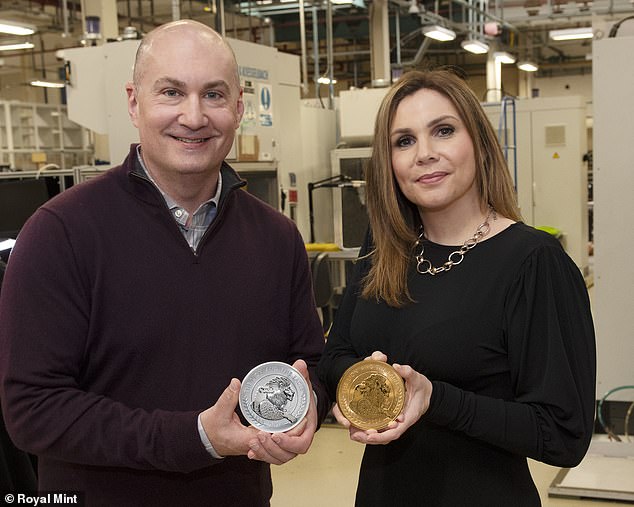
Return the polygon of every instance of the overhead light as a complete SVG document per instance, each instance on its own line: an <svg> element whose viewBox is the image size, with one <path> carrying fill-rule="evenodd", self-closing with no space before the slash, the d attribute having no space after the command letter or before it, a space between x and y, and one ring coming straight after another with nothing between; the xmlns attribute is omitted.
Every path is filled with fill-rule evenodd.
<svg viewBox="0 0 634 507"><path fill-rule="evenodd" d="M425 36L439 41L450 41L456 39L456 33L452 30L439 25L429 25L422 28L422 31Z"/></svg>
<svg viewBox="0 0 634 507"><path fill-rule="evenodd" d="M65 84L60 82L55 82L40 80L32 80L30 83L31 86L41 87L52 88L64 88Z"/></svg>
<svg viewBox="0 0 634 507"><path fill-rule="evenodd" d="M36 32L36 27L32 25L25 24L21 24L6 20L0 20L0 33L4 33L14 35L24 36L25 35L31 35Z"/></svg>
<svg viewBox="0 0 634 507"><path fill-rule="evenodd" d="M320 84L327 84L325 85L331 84L331 81L328 77L322 76L318 78L317 82ZM332 84L334 84L338 81L336 79L332 79Z"/></svg>
<svg viewBox="0 0 634 507"><path fill-rule="evenodd" d="M489 48L488 44L477 39L467 39L461 42L462 48L469 52L476 54L483 54L488 52Z"/></svg>
<svg viewBox="0 0 634 507"><path fill-rule="evenodd" d="M559 41L582 39L587 39L593 37L593 31L592 27L583 27L581 28L563 29L557 30L553 30L549 32L549 37L554 40Z"/></svg>
<svg viewBox="0 0 634 507"><path fill-rule="evenodd" d="M538 70L538 65L535 63L531 61L526 60L524 61L518 62L517 66L520 70L528 72L534 72Z"/></svg>
<svg viewBox="0 0 634 507"><path fill-rule="evenodd" d="M498 62L502 63L503 64L512 64L516 62L516 58L511 54L505 51L501 51L499 52L495 52L494 55L494 59Z"/></svg>
<svg viewBox="0 0 634 507"><path fill-rule="evenodd" d="M10 44L0 45L0 51L7 51L25 49L30 49L34 47L34 44L29 42L24 42L26 43L22 43Z"/></svg>
<svg viewBox="0 0 634 507"><path fill-rule="evenodd" d="M417 0L410 0L410 5L408 9L408 13L411 14L415 15L420 13L420 8L419 8Z"/></svg>

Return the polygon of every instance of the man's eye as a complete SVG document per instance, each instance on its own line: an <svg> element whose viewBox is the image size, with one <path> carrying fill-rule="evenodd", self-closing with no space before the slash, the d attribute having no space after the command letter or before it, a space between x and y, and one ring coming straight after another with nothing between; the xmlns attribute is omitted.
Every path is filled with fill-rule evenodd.
<svg viewBox="0 0 634 507"><path fill-rule="evenodd" d="M215 99L220 97L220 95L218 92L214 91L210 91L205 94L205 96L206 98Z"/></svg>
<svg viewBox="0 0 634 507"><path fill-rule="evenodd" d="M169 90L165 90L164 95L165 95L169 97L173 97L178 96L178 92L177 91L172 89L167 89Z"/></svg>

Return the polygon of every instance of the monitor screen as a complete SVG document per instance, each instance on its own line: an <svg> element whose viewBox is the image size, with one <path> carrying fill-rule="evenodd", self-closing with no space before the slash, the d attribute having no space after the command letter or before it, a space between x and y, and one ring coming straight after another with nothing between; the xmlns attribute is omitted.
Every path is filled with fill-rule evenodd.
<svg viewBox="0 0 634 507"><path fill-rule="evenodd" d="M49 185L46 178L38 178L40 179L4 180L0 180L0 239L5 238L16 238L19 231L30 216L45 202L53 195L49 190Z"/></svg>

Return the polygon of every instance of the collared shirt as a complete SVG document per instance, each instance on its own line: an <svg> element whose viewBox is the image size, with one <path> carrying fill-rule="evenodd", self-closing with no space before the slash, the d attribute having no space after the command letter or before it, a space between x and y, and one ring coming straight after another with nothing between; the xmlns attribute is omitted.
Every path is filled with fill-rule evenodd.
<svg viewBox="0 0 634 507"><path fill-rule="evenodd" d="M218 173L218 181L216 193L212 198L202 203L190 218L189 212L182 207L167 194L160 187L152 177L144 163L141 153L141 145L137 146L137 156L140 164L147 177L159 191L163 197L172 215L183 235L193 251L196 251L201 239L216 215L219 200L222 186L222 175Z"/></svg>

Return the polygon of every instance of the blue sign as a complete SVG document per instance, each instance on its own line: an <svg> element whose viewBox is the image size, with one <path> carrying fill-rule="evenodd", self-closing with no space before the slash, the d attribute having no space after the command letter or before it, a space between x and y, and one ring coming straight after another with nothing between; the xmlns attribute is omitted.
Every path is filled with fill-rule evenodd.
<svg viewBox="0 0 634 507"><path fill-rule="evenodd" d="M260 100L262 109L267 110L270 108L271 104L271 96L270 89L267 87L262 87L260 93Z"/></svg>

